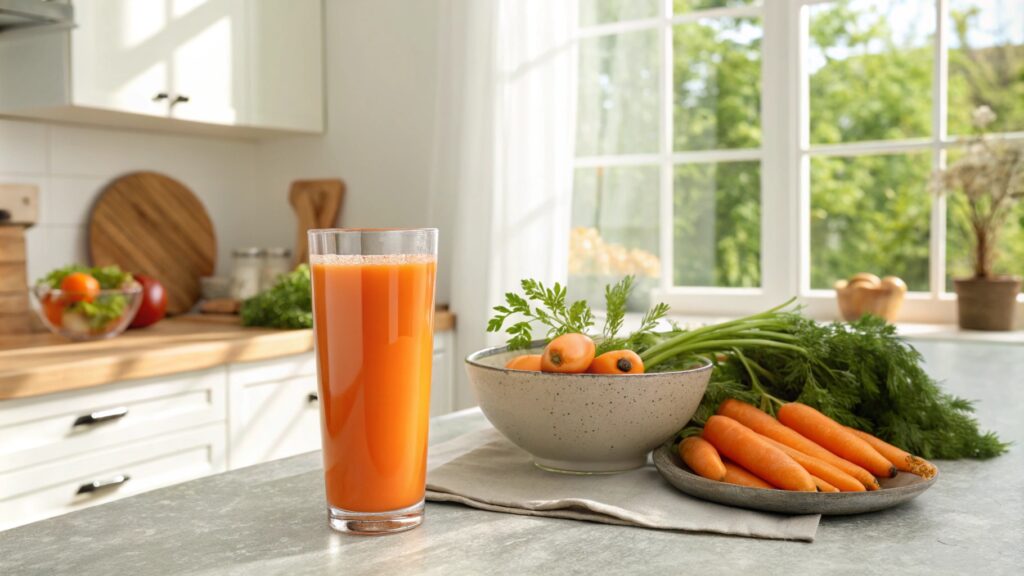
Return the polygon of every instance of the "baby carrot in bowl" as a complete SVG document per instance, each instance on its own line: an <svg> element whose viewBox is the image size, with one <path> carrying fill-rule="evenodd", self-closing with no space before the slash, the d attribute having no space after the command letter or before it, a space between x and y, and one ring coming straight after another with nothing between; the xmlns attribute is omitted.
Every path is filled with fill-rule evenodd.
<svg viewBox="0 0 1024 576"><path fill-rule="evenodd" d="M679 454L683 461L695 472L699 475L710 479L720 481L726 477L726 469L716 449L704 439L694 436L683 439L679 446Z"/></svg>
<svg viewBox="0 0 1024 576"><path fill-rule="evenodd" d="M579 373L586 372L594 358L596 350L595 342L585 334L575 333L569 333L557 337L550 341L544 350L542 357L542 370L546 372L573 373Z"/></svg>
<svg viewBox="0 0 1024 576"><path fill-rule="evenodd" d="M644 373L644 367L641 358L634 352L627 349L610 351L596 357L590 365L588 372L598 374L640 374Z"/></svg>
<svg viewBox="0 0 1024 576"><path fill-rule="evenodd" d="M506 369L525 371L542 371L542 356L539 354L532 354L530 355L520 355L510 360L505 366Z"/></svg>

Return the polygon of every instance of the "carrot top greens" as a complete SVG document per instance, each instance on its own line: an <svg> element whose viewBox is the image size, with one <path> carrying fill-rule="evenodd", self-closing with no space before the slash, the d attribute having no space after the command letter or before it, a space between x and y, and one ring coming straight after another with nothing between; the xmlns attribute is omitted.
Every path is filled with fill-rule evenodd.
<svg viewBox="0 0 1024 576"><path fill-rule="evenodd" d="M510 325L505 331L510 335L508 345L510 349L528 349L533 340L532 325L538 321L548 327L546 338L550 340L567 333L588 333L594 322L592 311L586 301L580 300L567 306L566 298L567 288L556 283L550 288L535 280L523 279L521 285L524 295L509 292L505 294L506 305L493 307L497 314L489 321L487 331L492 332L500 332L505 320L514 315L520 315L523 319ZM541 304L536 306L531 306L530 301Z"/></svg>
<svg viewBox="0 0 1024 576"><path fill-rule="evenodd" d="M592 332L595 316L586 301L566 302L566 288L556 283L551 289L534 280L522 281L523 295L509 292L488 324L489 332L507 332L509 349L530 348L534 323L547 326L546 339L574 332L589 334L597 345L597 354L616 349L631 349L640 356L647 372L672 371L691 366L695 359L705 358L716 364L706 394L689 426L702 426L724 399L737 398L773 413L781 403L797 401L808 404L842 424L867 431L907 451L929 459L988 458L1004 453L1008 447L993 432L980 432L970 401L945 393L922 366L922 356L882 319L870 316L853 323L820 324L803 316L792 300L764 312L731 321L684 330L665 320L670 308L664 304L656 304L642 318L640 327L627 335L621 335L626 316L626 302L634 281L630 276L605 288L606 314L600 335ZM656 330L663 323L668 330Z"/></svg>

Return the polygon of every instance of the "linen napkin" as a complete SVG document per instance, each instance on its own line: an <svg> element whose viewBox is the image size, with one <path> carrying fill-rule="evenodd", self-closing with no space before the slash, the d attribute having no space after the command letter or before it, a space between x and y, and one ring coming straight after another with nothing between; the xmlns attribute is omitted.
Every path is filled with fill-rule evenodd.
<svg viewBox="0 0 1024 576"><path fill-rule="evenodd" d="M565 475L544 471L533 465L530 455L510 442L493 428L466 434L429 448L427 499L438 502L454 502L480 509L523 515L553 517L648 528L724 534L759 538L813 541L821 515L787 516L730 507L700 500L681 493L663 479L652 464L636 470L610 475Z"/></svg>

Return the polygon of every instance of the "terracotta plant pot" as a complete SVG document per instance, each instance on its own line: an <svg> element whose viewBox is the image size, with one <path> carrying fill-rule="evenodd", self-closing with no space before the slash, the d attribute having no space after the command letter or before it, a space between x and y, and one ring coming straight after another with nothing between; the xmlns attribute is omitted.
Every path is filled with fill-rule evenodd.
<svg viewBox="0 0 1024 576"><path fill-rule="evenodd" d="M958 317L960 329L995 331L1008 331L1014 328L1015 312L1017 299L1021 286L1021 279L1017 277L1004 276L992 278L975 278L953 279L958 299Z"/></svg>

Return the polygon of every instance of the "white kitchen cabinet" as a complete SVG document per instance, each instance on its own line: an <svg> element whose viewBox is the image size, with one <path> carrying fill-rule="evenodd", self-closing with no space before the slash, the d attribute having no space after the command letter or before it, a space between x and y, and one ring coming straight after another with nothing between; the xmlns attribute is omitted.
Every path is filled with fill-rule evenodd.
<svg viewBox="0 0 1024 576"><path fill-rule="evenodd" d="M143 492L224 471L225 438L223 423L219 423L134 441L71 456L46 464L0 473L0 530L110 501Z"/></svg>
<svg viewBox="0 0 1024 576"><path fill-rule="evenodd" d="M0 402L0 472L19 469L178 430L224 421L226 408L226 368L220 367L207 370L151 379L127 381L111 385Z"/></svg>
<svg viewBox="0 0 1024 576"><path fill-rule="evenodd" d="M106 0L101 2L78 2L74 3L76 27L71 33L55 32L38 38L30 37L29 42L40 46L61 43L67 38L70 43L62 49L68 52L60 55L60 63L70 73L71 87L69 98L74 106L160 117L168 114L168 98L157 98L157 94L170 92L167 56L171 50L171 37L167 32L167 14L162 5L124 0ZM5 43L0 34L0 47Z"/></svg>
<svg viewBox="0 0 1024 576"><path fill-rule="evenodd" d="M246 4L249 34L245 53L252 63L248 68L251 72L248 84L248 102L249 121L252 125L268 128L291 128L322 133L324 124L324 90L322 16L322 7L319 0L310 0L281 2L276 0L258 0Z"/></svg>
<svg viewBox="0 0 1024 576"><path fill-rule="evenodd" d="M252 125L252 119L247 104L250 89L248 82L253 73L246 50L247 36L253 32L248 27L245 0L204 0L185 2L170 2L172 8L184 4L188 5L178 10L185 12L174 20L187 21L195 17L201 24L183 30L183 37L172 39L168 59L170 87L168 107L173 118L207 123L231 125ZM252 4L259 4L269 0L261 0ZM172 23L170 29L177 26Z"/></svg>
<svg viewBox="0 0 1024 576"><path fill-rule="evenodd" d="M324 124L323 95L322 0L169 0L165 2L140 2L133 0L75 1L76 27L72 30L41 30L0 34L0 114L149 129L240 135L264 136L279 133L322 133Z"/></svg>
<svg viewBox="0 0 1024 576"><path fill-rule="evenodd" d="M226 366L206 370L0 402L0 530L10 527L226 470Z"/></svg>
<svg viewBox="0 0 1024 576"><path fill-rule="evenodd" d="M320 445L319 413L315 359L313 353L265 361L230 365L228 381L229 413L229 468L233 469L318 449Z"/></svg>
<svg viewBox="0 0 1024 576"><path fill-rule="evenodd" d="M449 331L434 333L434 352L432 369L431 400L430 413L432 417L446 414L454 411L454 331Z"/></svg>

